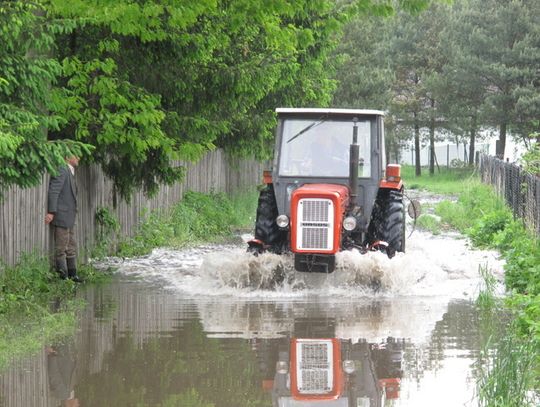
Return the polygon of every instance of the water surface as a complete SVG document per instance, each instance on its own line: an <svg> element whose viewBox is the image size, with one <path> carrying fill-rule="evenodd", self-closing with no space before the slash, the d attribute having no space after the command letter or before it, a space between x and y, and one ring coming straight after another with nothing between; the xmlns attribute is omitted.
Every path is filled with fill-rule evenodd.
<svg viewBox="0 0 540 407"><path fill-rule="evenodd" d="M112 284L101 287L91 287L80 294L89 304L81 314L77 334L59 343L43 344L43 350L33 357L17 362L0 376L0 406L59 406L63 399L65 405L96 406L361 406L475 406L475 364L485 340L481 318L473 302L481 286L477 267L487 264L501 278L501 265L493 252L470 251L466 241L455 235L433 236L416 231L409 240L406 254L400 254L391 260L379 253L359 254L351 251L340 255L336 272L329 276L294 273L291 258L271 255L255 257L246 254L243 246L206 246L183 251L160 249L143 258L126 261L110 260L118 269ZM299 356L293 349L305 349L306 356L311 345L328 346L334 366L326 359L310 371L301 369ZM338 399L313 401L293 385L302 380L303 386L332 387L339 390ZM343 360L353 360L354 372L348 374L343 371Z"/></svg>

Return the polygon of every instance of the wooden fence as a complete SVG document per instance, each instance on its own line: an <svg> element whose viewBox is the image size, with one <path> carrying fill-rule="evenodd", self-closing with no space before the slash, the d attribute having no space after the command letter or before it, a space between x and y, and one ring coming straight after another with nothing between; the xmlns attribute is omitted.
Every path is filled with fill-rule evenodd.
<svg viewBox="0 0 540 407"><path fill-rule="evenodd" d="M95 245L96 227L95 215L98 208L107 208L118 218L121 228L120 234L129 236L134 232L139 222L142 211L168 208L179 201L188 190L206 193L213 191L231 194L245 190L260 183L262 179L263 164L253 160L230 159L221 149L209 153L198 163L186 163L187 173L183 182L172 186L162 186L155 198L149 199L141 192L134 193L129 205L121 200L113 210L113 192L112 183L97 166L82 166L77 169L76 177L78 188L78 201L77 232L80 254L85 254L87 250ZM49 176L44 176L42 185L29 189L12 188L5 193L5 199L0 205L0 260L9 265L14 265L23 253L32 252L47 254L52 250L52 235L49 227L44 224Z"/></svg>
<svg viewBox="0 0 540 407"><path fill-rule="evenodd" d="M514 217L522 218L527 228L540 237L540 177L525 173L519 166L505 162L497 158L484 155L480 155L479 164L479 169L482 181L494 186L497 192L506 202L513 211Z"/></svg>

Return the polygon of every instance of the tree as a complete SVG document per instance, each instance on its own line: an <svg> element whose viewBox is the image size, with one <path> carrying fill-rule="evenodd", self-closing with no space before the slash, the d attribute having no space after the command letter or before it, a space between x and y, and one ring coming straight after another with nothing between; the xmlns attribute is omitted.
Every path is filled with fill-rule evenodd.
<svg viewBox="0 0 540 407"><path fill-rule="evenodd" d="M151 196L161 183L170 184L182 179L184 172L180 161L196 160L213 148L222 147L234 154L268 157L275 120L274 109L279 106L323 106L329 104L335 84L330 52L338 41L343 24L356 14L389 14L397 5L408 10L418 10L426 6L428 0L339 0L197 0L95 0L87 1L37 0L33 2L1 2L0 18L3 23L0 70L0 106L3 110L0 123L0 186L16 185L26 186L38 183L44 171L53 171L66 154L86 154L87 160L97 162L112 180L116 190L126 200L134 189L142 188Z"/></svg>
<svg viewBox="0 0 540 407"><path fill-rule="evenodd" d="M386 121L386 138L388 161L393 150L396 159L400 148L410 133L407 129L414 128L418 168L420 172L419 162L420 146L420 118L415 118L420 112L422 103L414 93L421 82L415 70L420 62L416 57L419 56L415 43L416 39L405 38L400 30L404 24L409 24L408 32L412 37L416 32L415 23L421 17L417 14L428 6L429 2L424 3L413 8L407 7L400 9L397 15L393 15L393 9L379 9L374 15L367 17L363 15L357 17L346 25L344 37L336 53L342 61L336 76L339 80L339 85L334 95L335 106L376 108L391 112Z"/></svg>
<svg viewBox="0 0 540 407"><path fill-rule="evenodd" d="M177 182L182 176L182 168L171 166L171 160L197 160L205 152L218 146L235 153L265 157L269 150L267 146L275 120L273 110L281 104L327 104L332 87L325 70L327 51L332 45L331 36L338 31L346 14L337 9L334 2L328 0L283 2L249 1L169 1L165 3L116 1L108 0L90 6L86 3L70 4L53 0L49 13L52 18L75 19L79 25L59 38L59 58L62 62L64 86L56 91L56 108L67 121L54 137L65 137L71 133L78 139L96 146L95 161L101 164L123 197L128 197L132 189L142 187L151 195L159 184Z"/></svg>
<svg viewBox="0 0 540 407"><path fill-rule="evenodd" d="M448 55L448 62L443 68L436 91L440 102L440 110L447 121L446 126L454 135L468 135L469 147L469 166L474 163L476 139L482 126L483 109L486 93L483 81L471 59L466 51L467 47L468 30L473 28L464 26L463 16L468 6L466 2L456 2L448 16L448 22L444 28L442 35L443 40L441 45L442 51Z"/></svg>
<svg viewBox="0 0 540 407"><path fill-rule="evenodd" d="M537 68L540 62L539 46L540 42L538 23L540 16L540 4L534 0L515 0L511 1L493 0L482 1L472 0L469 7L464 2L463 12L458 17L458 23L461 33L455 37L456 45L462 48L468 61L468 72L481 79L485 96L485 103L483 107L484 122L499 127L499 138L496 153L501 159L504 154L507 132L511 130L522 137L527 137L531 131L540 112L538 89L540 74Z"/></svg>
<svg viewBox="0 0 540 407"><path fill-rule="evenodd" d="M61 27L45 20L38 5L30 2L2 2L0 6L0 51L0 199L9 185L29 187L39 184L45 171L55 173L59 165L65 165L64 157L72 155L82 156L89 153L91 149L89 145L74 141L61 139L51 142L47 140L47 129L59 128L61 120L57 115L49 113L52 103L48 91L55 82L61 68L57 61L50 56L51 46L55 33Z"/></svg>
<svg viewBox="0 0 540 407"><path fill-rule="evenodd" d="M441 30L446 23L446 16L449 8L443 4L433 3L427 10L419 15L412 15L400 14L398 22L394 26L388 50L391 63L396 74L396 78L393 91L394 95L391 107L392 113L396 115L398 120L414 129L415 159L415 172L417 176L421 175L420 159L421 139L421 129L426 126L429 131L429 144L430 148L429 163L429 173L434 174L436 130L445 123L439 105L439 90L443 68L447 62L447 55L441 52Z"/></svg>

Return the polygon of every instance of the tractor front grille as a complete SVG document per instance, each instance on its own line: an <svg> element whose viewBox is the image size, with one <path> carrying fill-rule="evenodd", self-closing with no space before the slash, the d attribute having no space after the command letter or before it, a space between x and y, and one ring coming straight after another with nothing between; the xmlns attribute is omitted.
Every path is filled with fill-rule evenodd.
<svg viewBox="0 0 540 407"><path fill-rule="evenodd" d="M300 199L298 203L298 233L299 239L297 243L298 249L313 250L331 250L333 247L333 230L334 208L332 201L329 199L321 199L307 198L305 199Z"/></svg>
<svg viewBox="0 0 540 407"><path fill-rule="evenodd" d="M333 379L333 354L332 343L330 340L318 341L310 340L308 341L300 341L296 343L297 348L296 350L298 359L297 368L297 386L299 394L323 394L331 392L334 386Z"/></svg>
<svg viewBox="0 0 540 407"><path fill-rule="evenodd" d="M328 209L331 204L331 200L309 199L304 199L299 202L304 206L303 211L303 222L328 222L328 215L329 211Z"/></svg>

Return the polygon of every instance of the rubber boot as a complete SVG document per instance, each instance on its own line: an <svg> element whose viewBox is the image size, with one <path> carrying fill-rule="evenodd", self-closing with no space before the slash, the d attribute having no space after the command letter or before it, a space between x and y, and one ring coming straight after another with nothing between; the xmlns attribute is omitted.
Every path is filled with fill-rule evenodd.
<svg viewBox="0 0 540 407"><path fill-rule="evenodd" d="M64 280L68 278L68 272L67 263L65 258L57 258L55 262L55 268L61 279L65 279Z"/></svg>
<svg viewBox="0 0 540 407"><path fill-rule="evenodd" d="M68 278L77 283L82 283L82 279L80 279L77 275L76 268L77 266L75 257L67 257L66 260L67 264Z"/></svg>

